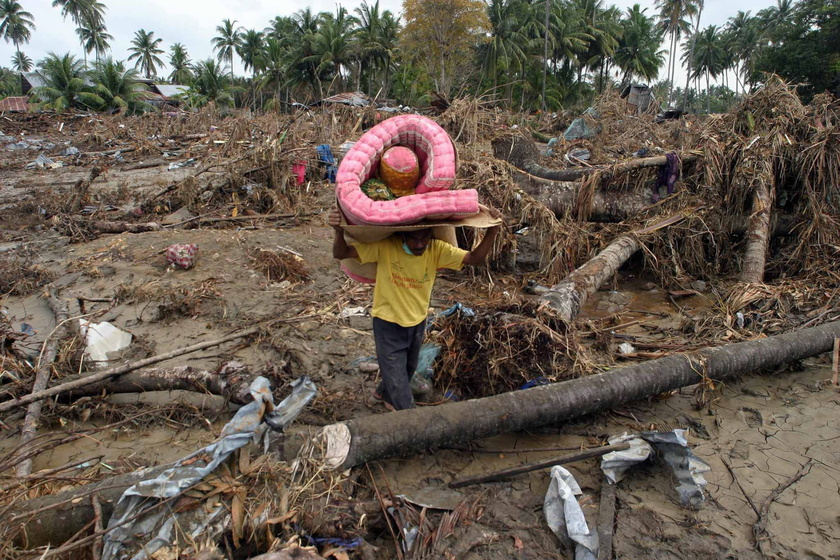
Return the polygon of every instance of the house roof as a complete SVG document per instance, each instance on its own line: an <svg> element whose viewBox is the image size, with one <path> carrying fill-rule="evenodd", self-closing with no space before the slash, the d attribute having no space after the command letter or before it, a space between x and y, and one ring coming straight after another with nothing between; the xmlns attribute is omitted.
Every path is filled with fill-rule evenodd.
<svg viewBox="0 0 840 560"><path fill-rule="evenodd" d="M0 101L0 112L26 112L28 109L28 97L6 97Z"/></svg>
<svg viewBox="0 0 840 560"><path fill-rule="evenodd" d="M29 84L32 88L45 86L46 84L45 80L36 72L31 72L26 74L25 72L24 77Z"/></svg>
<svg viewBox="0 0 840 560"><path fill-rule="evenodd" d="M152 87L157 92L166 99L185 93L189 90L189 86L174 84L153 84Z"/></svg>

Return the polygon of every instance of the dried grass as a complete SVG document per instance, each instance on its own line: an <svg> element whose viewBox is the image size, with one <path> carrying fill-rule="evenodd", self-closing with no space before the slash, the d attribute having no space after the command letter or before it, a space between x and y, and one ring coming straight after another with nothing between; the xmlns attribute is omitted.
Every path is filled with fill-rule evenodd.
<svg viewBox="0 0 840 560"><path fill-rule="evenodd" d="M437 363L433 386L443 393L451 391L460 398L479 398L516 390L530 380L541 376L550 381L562 380L590 373L593 367L575 332L568 324L531 304L526 303L517 305L505 305L477 308L475 317L468 317L457 314L437 321L429 340L441 345L441 354Z"/></svg>
<svg viewBox="0 0 840 560"><path fill-rule="evenodd" d="M305 262L301 256L289 250L282 249L278 251L272 251L259 249L250 255L254 261L253 267L264 274L269 283L275 283L287 280L293 284L302 282L310 278Z"/></svg>

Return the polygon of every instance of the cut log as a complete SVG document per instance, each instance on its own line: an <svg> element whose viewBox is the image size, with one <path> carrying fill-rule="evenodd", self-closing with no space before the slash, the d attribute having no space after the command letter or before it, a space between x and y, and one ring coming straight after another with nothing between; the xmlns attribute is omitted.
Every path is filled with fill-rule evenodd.
<svg viewBox="0 0 840 560"><path fill-rule="evenodd" d="M546 303L558 312L561 317L567 321L574 319L579 313L583 305L590 295L596 292L603 283L615 274L622 264L633 254L641 248L641 244L634 235L628 234L618 238L610 244L596 256L574 271L561 282L553 286L541 296L541 301Z"/></svg>
<svg viewBox="0 0 840 560"><path fill-rule="evenodd" d="M562 281L542 293L541 300L557 311L564 320L569 321L577 316L586 300L608 279L613 276L626 260L642 247L638 237L678 223L684 219L691 213L702 208L693 208L665 218L650 226L619 237L593 258L574 271Z"/></svg>
<svg viewBox="0 0 840 560"><path fill-rule="evenodd" d="M840 320L818 326L777 336L670 356L621 368L605 373L485 398L405 410L383 415L368 416L324 428L324 437L334 443L336 437L349 440L349 449L340 467L349 468L369 461L395 456L407 456L427 449L456 445L501 434L554 425L629 402L696 384L708 379L723 380L797 361L832 350L834 339L840 335Z"/></svg>
<svg viewBox="0 0 840 560"><path fill-rule="evenodd" d="M105 394L133 393L155 391L185 390L222 396L236 404L245 404L254 399L250 394L251 375L237 375L233 378L226 378L218 374L188 366L179 366L171 369L153 368L127 373L73 390L61 395L63 401L72 401L81 397Z"/></svg>
<svg viewBox="0 0 840 560"><path fill-rule="evenodd" d="M495 158L507 161L516 167L538 177L555 181L573 181L600 171L605 176L615 176L632 170L650 167L658 167L667 163L666 156L657 156L646 158L639 158L621 162L610 166L579 167L566 169L550 169L539 163L541 156L534 142L530 139L523 136L507 136L498 138L492 142ZM685 152L679 155L682 163L698 159L699 154L694 152Z"/></svg>
<svg viewBox="0 0 840 560"><path fill-rule="evenodd" d="M31 393L36 393L45 390L50 380L53 363L57 355L61 341L68 336L70 331L65 323L69 320L68 304L59 298L54 290L50 288L49 305L54 314L56 327L44 344L44 351L40 357ZM21 431L21 439L20 448L24 452L28 443L35 437L43 403L42 401L35 401L28 406ZM15 469L18 477L23 478L30 474L32 466L32 459L28 458L20 462Z"/></svg>
<svg viewBox="0 0 840 560"><path fill-rule="evenodd" d="M318 449L343 449L337 439L343 440L348 453L338 458L341 468L348 468L382 458L410 455L428 449L457 445L505 433L522 431L560 423L636 400L686 387L709 379L722 380L800 360L830 351L836 338L840 338L840 320L782 335L676 355L616 369L610 372L485 398L368 416L329 426L318 432L328 445ZM16 505L0 517L0 522L19 530L17 542L24 542L30 547L62 543L95 518L89 495L97 492L105 516L110 516L115 501L124 489L138 481L155 476L168 467L160 467L118 476L51 496L45 496ZM299 442L309 437L303 433L296 436L276 439L272 443L272 449L286 459L293 457L299 448Z"/></svg>
<svg viewBox="0 0 840 560"><path fill-rule="evenodd" d="M747 236L747 245L744 256L744 260L740 277L741 281L747 283L763 283L767 252L769 245L771 216L773 201L772 191L765 181L755 181L754 186L752 215L748 219Z"/></svg>

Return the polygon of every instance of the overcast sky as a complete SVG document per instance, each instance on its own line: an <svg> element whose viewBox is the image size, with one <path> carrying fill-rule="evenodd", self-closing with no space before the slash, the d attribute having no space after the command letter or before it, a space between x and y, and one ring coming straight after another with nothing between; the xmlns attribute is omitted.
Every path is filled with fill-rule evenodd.
<svg viewBox="0 0 840 560"><path fill-rule="evenodd" d="M279 0L102 0L108 8L105 19L108 32L115 38L111 43L113 57L124 60L128 55L128 50L135 31L141 28L155 33L155 37L163 39L162 46L166 53L162 58L166 61L170 45L178 41L184 44L193 60L201 60L213 56L211 40L216 34L215 28L226 18L235 20L245 28L263 30L276 15L289 15L309 5L314 12L334 11L337 4L334 0L310 0L299 2ZM62 21L60 9L51 7L52 0L19 0L25 10L33 14L36 26L29 44L21 48L36 63L49 52L60 54L70 52L81 57L82 52L72 21ZM774 0L743 0L736 2L721 0L706 0L701 22L702 27L712 24L722 25L739 10L755 12L776 2ZM654 0L644 0L637 2L630 0L606 0L604 4L614 4L624 9L636 3L648 8L648 14L655 14ZM14 50L13 44L0 41L0 66L9 67ZM398 14L401 10L402 0L380 0L380 7ZM361 0L347 0L340 3L351 13L361 4ZM234 64L238 74L242 73L242 62L237 59ZM684 72L677 82L684 83ZM163 76L169 71L158 71Z"/></svg>

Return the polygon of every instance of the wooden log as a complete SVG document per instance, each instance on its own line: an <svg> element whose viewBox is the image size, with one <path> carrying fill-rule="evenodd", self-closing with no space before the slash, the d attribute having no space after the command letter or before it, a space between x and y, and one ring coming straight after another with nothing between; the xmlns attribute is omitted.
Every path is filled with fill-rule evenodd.
<svg viewBox="0 0 840 560"><path fill-rule="evenodd" d="M599 543L598 560L612 560L612 543L614 531L615 519L616 494L617 486L604 480L602 486L599 507L597 527L599 539Z"/></svg>
<svg viewBox="0 0 840 560"><path fill-rule="evenodd" d="M840 320L781 335L675 355L621 368L605 373L485 398L368 416L328 426L314 434L299 432L272 439L271 448L283 458L292 459L305 441L315 436L336 446L315 447L322 450L343 448L335 439L343 440L348 447L346 456L333 458L340 462L340 468L349 468L374 460L395 456L406 456L429 449L457 445L501 434L557 424L633 401L696 384L707 378L722 380L800 360L830 351L836 338L840 338ZM26 542L29 547L61 543L94 519L93 507L87 497L97 492L105 516L110 516L115 501L126 488L140 480L154 477L168 467L162 466L108 479L51 496L45 496L17 504L0 515L0 522L18 531L18 542Z"/></svg>
<svg viewBox="0 0 840 560"><path fill-rule="evenodd" d="M492 142L495 158L507 161L516 167L538 177L555 181L573 181L592 174L598 172L607 177L615 176L637 169L662 166L668 162L666 156L659 156L633 159L606 166L579 167L564 169L554 169L548 168L539 163L541 156L534 142L530 139L520 135L518 136L507 136L498 138ZM700 154L693 152L684 152L680 154L681 162L693 161L699 158Z"/></svg>
<svg viewBox="0 0 840 560"><path fill-rule="evenodd" d="M542 461L499 470L491 473L466 477L452 481L449 485L452 488L459 488L480 483L497 481L521 474L558 465L566 464L604 455L612 452L625 450L631 448L627 442L611 445L603 446L563 455Z"/></svg>
<svg viewBox="0 0 840 560"><path fill-rule="evenodd" d="M545 206L560 218L574 214L577 204L580 182L556 181L541 178L516 169L511 173L516 186ZM651 205L650 192L620 192L606 188L595 189L592 197L587 222L621 222L634 217ZM770 236L790 236L802 222L801 217L772 213L770 220ZM727 224L728 233L734 235L743 235L747 233L749 216Z"/></svg>
<svg viewBox="0 0 840 560"><path fill-rule="evenodd" d="M622 264L633 254L642 247L635 235L628 234L619 237L593 258L575 270L561 282L553 286L540 297L541 302L545 302L558 312L563 319L570 321L577 316L588 297L597 291L604 282L615 274Z"/></svg>
<svg viewBox="0 0 840 560"><path fill-rule="evenodd" d="M348 442L349 449L340 466L346 468L386 457L410 455L427 449L456 445L501 434L557 424L649 396L665 393L710 379L723 380L793 362L831 351L835 338L840 337L840 320L819 326L771 337L674 355L624 367L605 373L485 398L411 409L359 418L323 428L323 437L331 443L342 438Z"/></svg>
<svg viewBox="0 0 840 560"><path fill-rule="evenodd" d="M753 204L752 213L749 217L747 231L747 243L740 278L743 283L762 283L763 281L770 236L770 227L773 199L773 193L766 182L759 180L754 182Z"/></svg>
<svg viewBox="0 0 840 560"><path fill-rule="evenodd" d="M113 234L122 233L141 233L153 231L159 231L164 228L159 224L154 222L141 223L115 222L103 221L100 220L87 223L90 227L99 233ZM83 221L79 220L80 224Z"/></svg>
<svg viewBox="0 0 840 560"><path fill-rule="evenodd" d="M36 394L46 389L50 379L53 363L57 355L61 341L68 336L70 332L66 324L69 319L68 304L58 298L56 291L50 288L49 305L54 314L56 327L44 343L44 349L40 356L33 386L32 393ZM43 402L39 400L32 403L28 406L21 431L21 440L20 449L25 450L26 445L35 437L40 416ZM16 468L16 475L22 478L27 476L31 473L32 459L28 458L21 461Z"/></svg>
<svg viewBox="0 0 840 560"><path fill-rule="evenodd" d="M15 399L11 399L0 403L0 413L35 402L75 390L166 360L222 344L226 342L253 335L258 333L262 327L252 327L221 338L200 343L148 358L129 364L108 369L102 372L91 375Z"/></svg>
<svg viewBox="0 0 840 560"><path fill-rule="evenodd" d="M133 393L152 391L184 390L223 396L234 404L245 404L253 400L250 394L251 375L247 371L239 372L232 378L226 378L216 373L198 369L186 365L167 369L161 368L150 368L123 374L116 377L107 379L64 393L60 398L65 401L72 401L80 397L108 394Z"/></svg>

